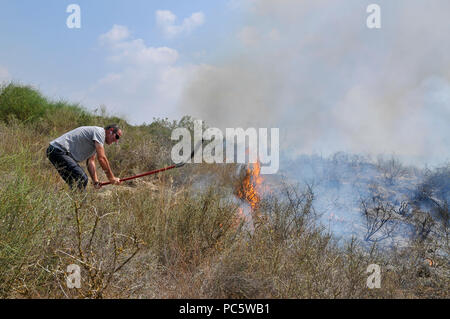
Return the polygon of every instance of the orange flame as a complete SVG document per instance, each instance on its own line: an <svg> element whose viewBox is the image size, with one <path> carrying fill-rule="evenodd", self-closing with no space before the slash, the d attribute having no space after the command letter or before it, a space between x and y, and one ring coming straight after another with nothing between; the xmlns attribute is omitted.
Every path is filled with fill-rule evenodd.
<svg viewBox="0 0 450 319"><path fill-rule="evenodd" d="M430 258L425 258L424 262L428 264L430 267L434 266L434 261Z"/></svg>
<svg viewBox="0 0 450 319"><path fill-rule="evenodd" d="M242 183L237 191L237 196L241 199L246 200L250 205L253 213L258 206L260 199L259 189L262 182L262 178L260 175L260 162L256 162L251 169L249 164L246 170L246 174Z"/></svg>

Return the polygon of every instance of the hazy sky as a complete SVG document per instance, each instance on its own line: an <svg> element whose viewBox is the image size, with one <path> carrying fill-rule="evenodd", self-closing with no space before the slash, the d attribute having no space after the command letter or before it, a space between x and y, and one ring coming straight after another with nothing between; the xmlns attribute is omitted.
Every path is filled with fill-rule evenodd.
<svg viewBox="0 0 450 319"><path fill-rule="evenodd" d="M316 152L326 155L337 151L394 154L409 162L420 163L441 163L450 159L450 2L446 0L373 0L369 1L325 0L124 1L0 0L0 81L15 80L38 87L47 95L80 103L91 110L105 104L109 112L125 117L133 124L152 121L153 117L167 117L178 120L185 113L204 120L212 127L280 127L281 149L293 155ZM71 2L81 6L81 29L68 29L66 8ZM381 29L369 29L366 24L368 4L377 3L381 9Z"/></svg>

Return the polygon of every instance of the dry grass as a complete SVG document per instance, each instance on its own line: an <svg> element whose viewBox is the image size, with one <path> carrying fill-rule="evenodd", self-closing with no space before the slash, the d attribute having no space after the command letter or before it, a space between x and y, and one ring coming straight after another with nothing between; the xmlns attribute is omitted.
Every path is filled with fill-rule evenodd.
<svg viewBox="0 0 450 319"><path fill-rule="evenodd" d="M385 251L363 249L357 241L338 242L318 226L312 204L315 198L311 188L297 189L286 185L281 195L263 197L257 209L253 227L249 227L238 215L239 203L234 195L235 186L242 177L237 174L235 166L221 165L190 166L118 187L106 187L98 192L89 187L85 194L70 193L44 155L49 140L67 130L64 120L55 114L33 126L11 118L8 124L0 123L0 297L5 298L337 298L448 298L449 284L448 260L433 255L435 264L430 267L423 264L424 257L443 243L431 242L411 242L410 248ZM114 170L121 176L167 165L169 144L166 136L155 135L155 127L147 126L137 127L125 126L125 137L119 146L106 148ZM382 289L368 290L366 269L369 264L379 264L382 270ZM81 267L81 289L69 289L66 284L67 268L72 263ZM59 116L69 117L65 108ZM165 124L158 121L158 128Z"/></svg>

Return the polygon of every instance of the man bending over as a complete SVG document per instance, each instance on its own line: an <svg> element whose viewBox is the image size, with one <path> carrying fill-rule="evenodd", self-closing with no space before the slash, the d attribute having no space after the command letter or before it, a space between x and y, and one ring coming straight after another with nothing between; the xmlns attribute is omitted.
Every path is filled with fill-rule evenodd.
<svg viewBox="0 0 450 319"><path fill-rule="evenodd" d="M111 124L104 128L95 126L83 126L66 133L50 142L47 152L47 156L65 182L73 189L74 186L81 190L85 189L88 183L88 178L85 171L77 164L85 160L87 167L95 188L98 189L101 187L97 175L95 161L96 155L101 166L110 182L116 185L120 184L120 179L114 176L105 153L104 144L110 145L114 142L117 142L122 135L121 129L115 124Z"/></svg>

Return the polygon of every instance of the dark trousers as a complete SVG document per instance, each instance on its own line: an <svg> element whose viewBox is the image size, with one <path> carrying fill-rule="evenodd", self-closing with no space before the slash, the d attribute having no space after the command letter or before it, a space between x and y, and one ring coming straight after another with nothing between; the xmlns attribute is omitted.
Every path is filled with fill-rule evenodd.
<svg viewBox="0 0 450 319"><path fill-rule="evenodd" d="M88 177L82 168L78 164L70 155L68 152L61 150L50 145L47 149L46 153L49 160L55 167L60 175L64 180L73 190L74 186L81 190L85 189L88 183Z"/></svg>

